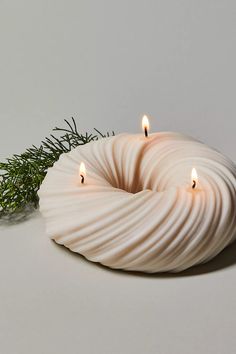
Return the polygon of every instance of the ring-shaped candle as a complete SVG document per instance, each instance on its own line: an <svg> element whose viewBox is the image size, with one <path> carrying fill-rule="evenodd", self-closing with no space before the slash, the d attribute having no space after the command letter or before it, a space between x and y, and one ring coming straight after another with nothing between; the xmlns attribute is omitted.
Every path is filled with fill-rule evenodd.
<svg viewBox="0 0 236 354"><path fill-rule="evenodd" d="M46 219L46 230L48 235L57 242L95 262L99 262L111 268L147 272L181 271L197 264L203 263L213 258L236 238L236 168L233 162L218 152L192 138L178 133L163 132L149 135L147 139L142 135L121 134L114 137L101 139L79 147L61 156L47 174L39 192L41 212ZM190 182L190 177L193 166L196 167L199 177L197 185L193 187ZM82 161L86 167L86 179L81 183L79 173L79 167Z"/></svg>

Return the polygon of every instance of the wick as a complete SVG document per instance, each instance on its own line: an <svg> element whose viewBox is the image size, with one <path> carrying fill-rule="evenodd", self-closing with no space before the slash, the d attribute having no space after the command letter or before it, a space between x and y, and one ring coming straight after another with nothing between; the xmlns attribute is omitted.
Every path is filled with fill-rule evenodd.
<svg viewBox="0 0 236 354"><path fill-rule="evenodd" d="M84 182L84 176L82 175L80 175L81 179L81 184L85 183Z"/></svg>
<svg viewBox="0 0 236 354"><path fill-rule="evenodd" d="M195 189L196 185L196 181L194 180L193 179L192 189Z"/></svg>
<svg viewBox="0 0 236 354"><path fill-rule="evenodd" d="M148 137L148 132L147 127L144 128L145 136L146 137Z"/></svg>

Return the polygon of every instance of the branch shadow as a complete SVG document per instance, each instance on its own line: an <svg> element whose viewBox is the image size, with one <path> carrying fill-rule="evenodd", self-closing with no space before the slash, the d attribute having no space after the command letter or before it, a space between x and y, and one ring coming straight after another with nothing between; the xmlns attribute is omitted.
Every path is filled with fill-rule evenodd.
<svg viewBox="0 0 236 354"><path fill-rule="evenodd" d="M58 244L53 240L51 241L57 246L55 247L60 247L63 251L67 252L73 256L76 257L85 262L89 262L92 266L97 267L104 270L108 272L112 272L115 274L121 274L125 276L132 276L146 278L177 278L197 276L211 273L219 271L236 265L236 241L227 247L222 251L213 259L203 264L194 266L184 271L177 273L170 272L156 273L147 273L132 271L127 271L119 269L113 269L103 265L99 263L95 263L88 260L84 256L74 252L62 245Z"/></svg>
<svg viewBox="0 0 236 354"><path fill-rule="evenodd" d="M0 214L0 226L7 226L16 225L25 221L26 221L35 216L38 210L32 205L27 205L25 208L19 211L11 213L4 214L4 213Z"/></svg>

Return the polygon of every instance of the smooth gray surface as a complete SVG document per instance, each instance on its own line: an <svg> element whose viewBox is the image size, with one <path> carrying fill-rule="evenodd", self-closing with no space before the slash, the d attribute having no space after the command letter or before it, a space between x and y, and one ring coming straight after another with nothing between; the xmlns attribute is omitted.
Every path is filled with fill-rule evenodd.
<svg viewBox="0 0 236 354"><path fill-rule="evenodd" d="M33 143L37 144L53 127L72 115L81 120L81 129L85 131L96 127L103 130L140 132L140 118L144 112L150 115L152 131L167 130L186 132L217 148L236 161L235 145L236 111L235 96L236 64L236 1L203 0L161 1L140 0L56 1L17 1L1 0L0 5L0 82L1 158L24 149ZM43 221L37 213L31 220L21 224L0 228L0 352L4 354L63 354L67 353L126 354L140 353L181 354L203 353L212 354L234 354L236 350L235 328L236 324L236 245L231 247L209 264L191 271L183 276L144 276L112 271L90 263L48 240L45 234Z"/></svg>

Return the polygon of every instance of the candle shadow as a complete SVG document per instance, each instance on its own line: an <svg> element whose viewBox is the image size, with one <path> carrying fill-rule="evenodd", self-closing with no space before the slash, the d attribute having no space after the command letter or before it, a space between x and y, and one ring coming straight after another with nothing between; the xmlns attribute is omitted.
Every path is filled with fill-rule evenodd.
<svg viewBox="0 0 236 354"><path fill-rule="evenodd" d="M232 267L236 265L236 241L232 244L228 246L222 251L213 259L203 264L194 266L188 269L181 272L175 273L171 272L153 273L148 273L133 271L127 271L119 269L113 269L103 265L99 263L92 262L88 260L83 256L70 250L62 245L57 244L56 242L52 240L53 244L60 248L64 251L69 253L82 261L87 262L92 266L97 267L106 271L111 272L115 274L120 274L126 276L130 276L152 278L169 278L188 277L202 275L211 273L219 271L226 268Z"/></svg>
<svg viewBox="0 0 236 354"><path fill-rule="evenodd" d="M194 266L184 271L176 273L171 272L153 273L146 273L134 271L126 271L119 269L113 269L103 265L99 263L95 263L88 260L83 256L70 250L64 246L58 244L52 240L55 247L59 247L63 252L67 252L72 256L77 258L84 262L88 262L91 266L98 267L106 271L111 272L115 274L120 274L124 276L131 276L151 278L169 278L188 277L202 275L223 270L223 269L232 267L236 265L236 241L227 247L222 251L214 258L206 263ZM0 221L0 226L13 225L20 223L34 217L38 216L37 209L31 206L24 209L23 211L5 216L1 216Z"/></svg>

